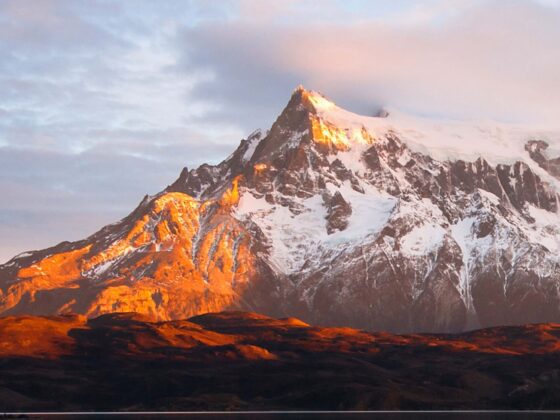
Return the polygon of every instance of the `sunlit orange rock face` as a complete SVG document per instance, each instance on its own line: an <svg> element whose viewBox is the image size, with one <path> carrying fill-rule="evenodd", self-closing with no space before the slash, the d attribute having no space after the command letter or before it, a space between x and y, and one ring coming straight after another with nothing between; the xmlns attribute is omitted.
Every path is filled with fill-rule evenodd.
<svg viewBox="0 0 560 420"><path fill-rule="evenodd" d="M136 312L145 314L155 321L189 317L195 314L239 307L241 300L250 305L256 293L247 287L259 288L254 284L262 275L257 268L249 234L229 213L228 206L235 205L239 198L237 178L217 202L197 200L187 194L176 192L164 193L153 199L144 201L131 216L80 243L72 244L67 251L64 245L44 252L16 273L17 281L4 281L0 295L0 314L47 314L73 312L93 317L110 312Z"/></svg>
<svg viewBox="0 0 560 420"><path fill-rule="evenodd" d="M222 312L196 316L186 320L150 322L148 316L131 313L113 313L90 319L74 316L39 317L29 316L0 318L0 400L5 411L196 410L269 410L468 409L541 408L558 409L558 389L560 378L556 365L560 351L560 324L542 324L493 328L455 335L398 335L366 332L349 328L324 328L312 326L294 318L275 319L254 313Z"/></svg>

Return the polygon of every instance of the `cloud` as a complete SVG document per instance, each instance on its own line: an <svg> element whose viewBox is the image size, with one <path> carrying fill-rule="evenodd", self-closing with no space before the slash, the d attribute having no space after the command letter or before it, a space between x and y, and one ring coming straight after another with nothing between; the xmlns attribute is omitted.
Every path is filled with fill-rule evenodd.
<svg viewBox="0 0 560 420"><path fill-rule="evenodd" d="M220 161L236 147L240 139L256 128L269 128L298 83L323 92L341 105L361 113L374 113L380 106L390 105L412 113L460 118L484 118L540 124L556 123L560 110L559 51L555 43L560 37L560 3L556 0L513 0L507 3L489 0L397 0L393 1L349 0L300 1L234 0L213 1L175 0L126 2L63 0L4 0L0 2L0 192L0 261L26 249L44 247L65 239L79 239L132 210L144 193L155 193L173 181L182 167Z"/></svg>
<svg viewBox="0 0 560 420"><path fill-rule="evenodd" d="M231 152L231 146L212 143L187 144L179 142L156 145L145 143L135 156L130 154L130 145L122 141L124 135L119 137L119 142L110 142L105 146L100 146L81 153L63 153L59 151L0 147L0 194L2 198L0 209L0 260L6 260L23 250L44 248L65 240L77 240L88 236L105 224L111 223L127 215L141 201L143 194L156 194L177 177L183 165L195 166L217 155L224 156Z"/></svg>
<svg viewBox="0 0 560 420"><path fill-rule="evenodd" d="M214 78L195 87L195 94L209 98L224 106L216 112L216 116L250 122L242 114L249 108L249 115L259 119L277 112L289 91L299 82L322 91L339 102L361 112L371 112L381 104L391 105L415 113L462 118L484 118L532 123L554 123L560 111L560 82L557 75L560 64L560 50L555 46L560 34L560 11L533 2L511 1L506 8L502 2L461 2L460 13L450 13L449 9L437 3L423 13L423 19L385 21L373 20L315 22L312 18L304 24L289 24L282 22L236 21L207 24L185 30L182 39L184 46L181 66L187 72L204 68L214 74Z"/></svg>
<svg viewBox="0 0 560 420"><path fill-rule="evenodd" d="M230 124L189 124L186 119L205 111L197 99L189 97L189 90L201 75L172 72L176 57L172 41L179 16L206 16L210 13L206 7L178 2L168 2L159 9L146 2L133 5L102 1L46 0L39 2L24 0L4 0L0 5L0 84L0 219L0 262L25 249L43 247L67 239L79 239L132 210L145 193L156 193L174 180L184 165L195 166L204 162L215 162L230 153L242 136L241 130Z"/></svg>

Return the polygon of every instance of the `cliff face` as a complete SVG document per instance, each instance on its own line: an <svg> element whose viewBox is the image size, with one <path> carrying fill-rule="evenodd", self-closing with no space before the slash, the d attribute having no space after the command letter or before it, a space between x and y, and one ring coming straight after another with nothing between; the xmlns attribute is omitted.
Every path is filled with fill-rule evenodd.
<svg viewBox="0 0 560 420"><path fill-rule="evenodd" d="M374 330L451 332L484 326L560 320L560 271L557 258L560 244L557 158L548 153L548 142L560 141L558 134L537 133L517 128L456 123L436 123L404 116L364 117L344 111L319 94L297 88L285 109L266 135L256 132L241 142L237 150L219 165L181 171L180 178L159 194L145 198L128 217L81 241L20 255L0 267L0 311L1 315L77 313L92 317L111 312L139 312L154 320L182 319L205 312L238 309L255 311L274 316L294 316L320 325L344 325Z"/></svg>
<svg viewBox="0 0 560 420"><path fill-rule="evenodd" d="M200 202L183 193L166 193L147 199L126 219L79 243L65 244L24 257L16 262L25 266L14 270L10 264L4 269L5 277L15 274L16 281L7 281L1 298L3 314L43 314L71 312L94 316L110 312L138 312L159 320L183 318L203 312L244 307L270 300L268 292L259 296L261 286L269 277L266 268L258 263L258 258L252 250L251 238L245 227L229 214L228 206L233 205L237 191L234 184L231 191L225 191L220 202Z"/></svg>

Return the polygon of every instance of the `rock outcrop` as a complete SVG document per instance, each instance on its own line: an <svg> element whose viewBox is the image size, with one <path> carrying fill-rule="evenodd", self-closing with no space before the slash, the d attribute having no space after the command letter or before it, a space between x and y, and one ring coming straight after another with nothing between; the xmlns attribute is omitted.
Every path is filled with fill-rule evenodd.
<svg viewBox="0 0 560 420"><path fill-rule="evenodd" d="M558 215L558 159L549 153L545 140L534 140L539 133L511 134L501 127L498 135L490 127L452 123L437 123L400 116L395 112L383 117L364 117L344 111L319 94L298 88L268 133L254 132L223 163L184 170L176 181L160 193L146 197L129 216L84 240L19 255L0 267L0 315L79 313L91 317L111 312L139 312L154 320L182 319L201 313L226 310L251 310L274 316L294 316L315 324L362 328L371 330L449 332L496 325L560 321L560 219Z"/></svg>

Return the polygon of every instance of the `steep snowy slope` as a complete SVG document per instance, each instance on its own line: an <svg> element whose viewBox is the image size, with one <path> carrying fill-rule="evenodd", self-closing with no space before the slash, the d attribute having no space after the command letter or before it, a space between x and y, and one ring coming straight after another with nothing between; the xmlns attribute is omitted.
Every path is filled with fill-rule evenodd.
<svg viewBox="0 0 560 420"><path fill-rule="evenodd" d="M313 323L399 331L457 331L480 326L560 320L560 270L558 264L560 229L558 206L560 132L485 123L444 122L410 117L393 111L386 117L363 117L341 109L321 95L299 87L267 135L255 131L223 163L182 171L177 181L155 196L146 198L129 217L80 242L64 244L16 257L0 268L0 314L77 312L91 316L114 311L138 311L156 319L184 318L198 313L236 308L270 314L296 316Z"/></svg>

